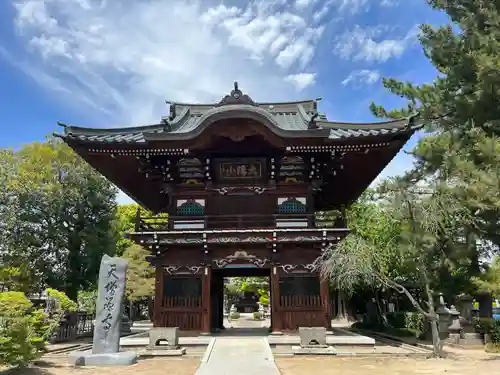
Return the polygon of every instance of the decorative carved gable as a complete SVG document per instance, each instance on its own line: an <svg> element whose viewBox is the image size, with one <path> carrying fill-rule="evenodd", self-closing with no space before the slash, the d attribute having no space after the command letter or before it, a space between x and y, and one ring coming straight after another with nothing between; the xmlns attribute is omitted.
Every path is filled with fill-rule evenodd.
<svg viewBox="0 0 500 375"><path fill-rule="evenodd" d="M227 95L215 106L218 107L226 105L234 105L239 104L257 106L257 102L256 104L248 95L244 94L243 93L238 87L238 83L234 81L234 88L229 95Z"/></svg>

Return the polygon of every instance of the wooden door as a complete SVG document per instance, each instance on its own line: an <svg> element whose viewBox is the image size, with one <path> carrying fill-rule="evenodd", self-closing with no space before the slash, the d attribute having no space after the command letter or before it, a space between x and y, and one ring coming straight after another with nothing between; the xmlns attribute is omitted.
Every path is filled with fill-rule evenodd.
<svg viewBox="0 0 500 375"><path fill-rule="evenodd" d="M195 275L179 276L172 276L165 272L163 274L160 292L156 294L160 296L160 301L155 300L155 326L160 327L179 327L180 330L191 331L200 331L202 328L203 308L202 299L202 276Z"/></svg>
<svg viewBox="0 0 500 375"><path fill-rule="evenodd" d="M277 308L281 326L283 330L288 331L296 330L300 327L323 327L326 325L325 312L325 305L322 296L319 277L315 275L305 274L304 275L282 276L279 279L279 300Z"/></svg>

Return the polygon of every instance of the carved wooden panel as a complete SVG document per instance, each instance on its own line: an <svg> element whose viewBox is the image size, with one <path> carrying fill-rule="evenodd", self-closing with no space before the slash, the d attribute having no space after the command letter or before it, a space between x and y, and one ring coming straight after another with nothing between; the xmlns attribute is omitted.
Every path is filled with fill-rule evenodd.
<svg viewBox="0 0 500 375"><path fill-rule="evenodd" d="M270 257L265 255L258 256L244 250L236 250L234 253L223 256L213 256L213 267L218 268L259 268L270 267Z"/></svg>

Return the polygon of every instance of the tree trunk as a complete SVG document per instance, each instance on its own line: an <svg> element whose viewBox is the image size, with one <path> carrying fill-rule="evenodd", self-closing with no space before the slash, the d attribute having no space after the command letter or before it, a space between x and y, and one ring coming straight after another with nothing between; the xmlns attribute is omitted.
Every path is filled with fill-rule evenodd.
<svg viewBox="0 0 500 375"><path fill-rule="evenodd" d="M336 307L337 313L334 319L338 321L346 321L348 320L348 316L346 299L345 294L341 290L337 290L336 292L337 300L337 309Z"/></svg>
<svg viewBox="0 0 500 375"><path fill-rule="evenodd" d="M389 325L388 322L386 313L385 308L382 308L382 305L380 299L380 295L379 291L376 291L375 294L375 299L378 313L379 317L379 322L377 323L382 323L382 326L386 327Z"/></svg>
<svg viewBox="0 0 500 375"><path fill-rule="evenodd" d="M134 321L135 315L134 306L134 302L130 300L129 301L129 318L131 322Z"/></svg>
<svg viewBox="0 0 500 375"><path fill-rule="evenodd" d="M425 288L427 300L432 338L433 346L433 350L434 356L439 358L443 357L443 347L438 328L437 315L435 309L434 300L427 275L426 271L422 271L425 282Z"/></svg>

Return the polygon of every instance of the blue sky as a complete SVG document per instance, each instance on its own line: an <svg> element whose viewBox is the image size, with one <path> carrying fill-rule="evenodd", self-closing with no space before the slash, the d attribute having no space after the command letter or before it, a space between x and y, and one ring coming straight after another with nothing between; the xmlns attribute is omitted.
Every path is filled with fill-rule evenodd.
<svg viewBox="0 0 500 375"><path fill-rule="evenodd" d="M417 39L418 25L424 23L441 24L448 21L443 14L432 10L424 0L298 0L210 1L168 0L5 0L0 3L0 122L1 130L0 147L18 147L24 143L40 140L57 129L56 121L95 127L123 126L153 123L169 111L163 100L198 102L215 102L231 90L233 80L239 80L240 88L257 101L273 101L323 97L320 108L330 120L354 122L375 121L367 107L372 100L391 108L402 103L382 87L380 77L394 77L419 83L432 81L436 73L423 54ZM400 173L411 165L411 158L401 152L383 173L382 177ZM411 149L418 135L407 144L406 149Z"/></svg>

